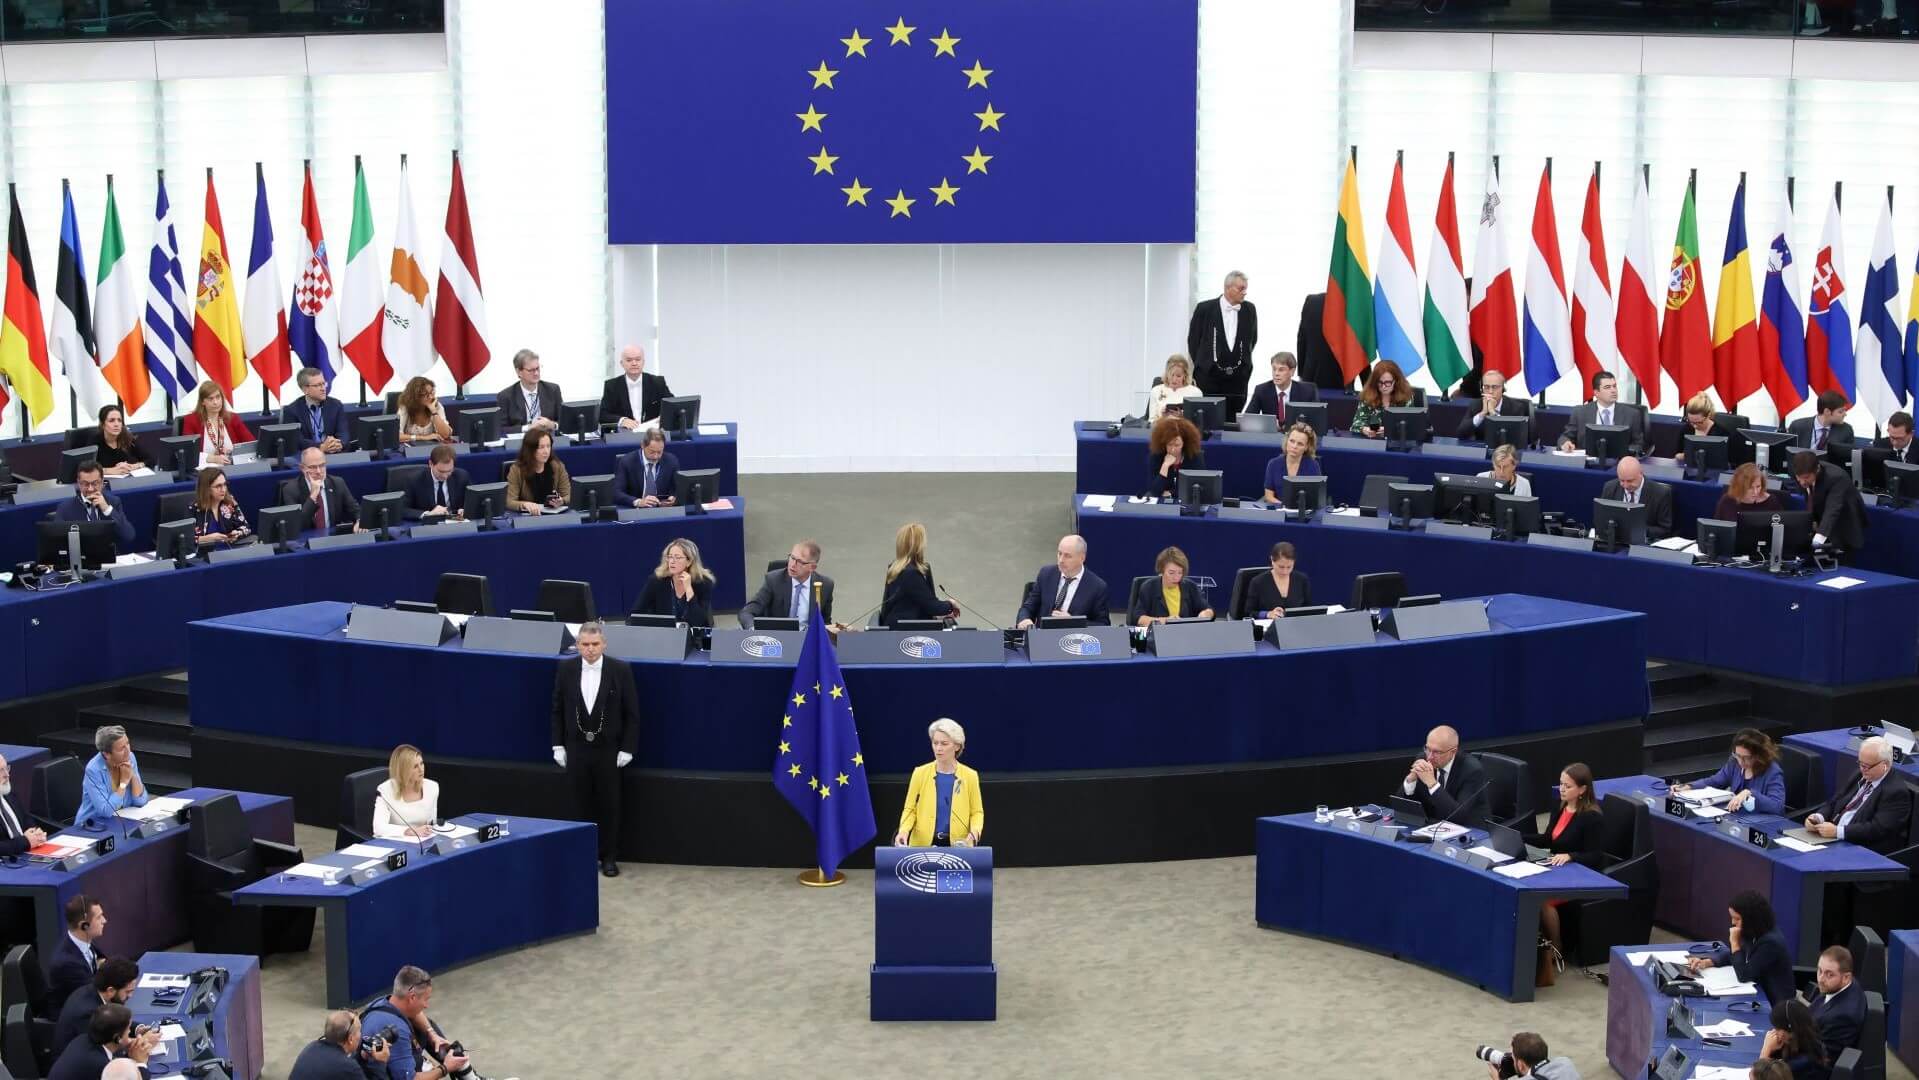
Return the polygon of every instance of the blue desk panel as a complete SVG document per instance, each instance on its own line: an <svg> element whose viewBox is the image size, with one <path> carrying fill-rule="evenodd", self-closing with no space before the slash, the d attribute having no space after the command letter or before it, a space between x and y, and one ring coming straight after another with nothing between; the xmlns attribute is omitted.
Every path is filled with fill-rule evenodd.
<svg viewBox="0 0 1919 1080"><path fill-rule="evenodd" d="M1313 581L1315 602L1344 603L1356 574L1399 570L1410 594L1476 595L1508 590L1646 613L1650 655L1789 681L1844 686L1912 676L1919 667L1919 582L1851 569L1797 578L1773 577L1762 570L1680 565L1509 542L1428 536L1421 532L1343 527L1332 517L1310 524L1288 523L1276 512L1269 521L1148 515L1122 500L1112 511L1086 510L1074 496L1078 530L1089 544L1088 566L1108 582L1119 608L1134 576L1152 574L1155 555L1169 544L1183 549L1191 563L1191 574L1216 580L1215 605L1223 611L1236 569L1268 566L1271 544L1289 540L1299 551L1298 567ZM1841 591L1818 584L1842 573L1865 582Z"/></svg>
<svg viewBox="0 0 1919 1080"><path fill-rule="evenodd" d="M1265 649L1238 656L1162 660L1150 655L1066 664L1031 663L1018 653L991 665L847 665L844 669L869 770L907 773L926 758L925 725L945 714L969 728L968 762L985 771L1136 768L1266 761L1416 747L1433 724L1450 723L1480 740L1638 718L1647 712L1642 615L1514 595L1491 598L1492 634L1286 653ZM455 640L433 649L350 640L343 635L347 604L317 603L208 620L190 627L194 725L270 737L383 750L406 740L430 755L546 761L555 658L467 651ZM700 652L680 663L636 663L642 718L638 763L642 768L752 772L770 770L791 670L773 665L717 665ZM1462 671L1508 671L1518 700L1556 700L1553 709L1510 709L1492 694L1422 694L1419 709L1355 706L1378 696L1381 671L1405 687L1455 686ZM436 708L423 710L366 709L367 687L435 686ZM1633 672L1634 678L1592 681L1594 668Z"/></svg>
<svg viewBox="0 0 1919 1080"><path fill-rule="evenodd" d="M665 544L677 536L693 539L717 577L713 604L719 610L737 609L745 600L744 501L734 497L734 508L696 516L651 517L631 522L496 531L435 538L433 525L420 528L418 536L382 543L289 554L223 565L209 564L122 581L100 581L47 592L0 589L0 700L12 700L187 666L188 622L230 613L324 599L380 604L400 599L431 600L441 572L467 572L488 576L497 612L535 607L539 582L547 576L589 581L601 612L620 617L635 603ZM240 674L218 661L215 668L224 678Z"/></svg>
<svg viewBox="0 0 1919 1080"><path fill-rule="evenodd" d="M1668 1035L1668 1009L1674 999L1658 993L1648 967L1630 963L1628 953L1649 951L1687 951L1695 942L1664 943L1613 947L1608 964L1607 1060L1619 1077L1643 1078L1648 1062L1675 1044L1703 1064L1749 1066L1758 1056L1770 1025L1766 1004L1760 994L1682 999L1694 1016L1696 1026L1710 1026L1730 1018L1747 1024L1755 1034L1728 1039L1729 1047L1709 1046L1697 1039L1677 1039Z"/></svg>
<svg viewBox="0 0 1919 1080"><path fill-rule="evenodd" d="M335 1008L358 1004L389 985L401 963L417 965L437 975L445 968L554 939L594 931L599 923L596 827L589 823L513 817L506 837L435 855L412 849L407 867L381 875L364 886L322 884L317 879L279 874L235 892L235 902L268 906L312 907L324 914L327 974L326 1005ZM497 820L493 815L476 814L450 820L476 826ZM412 847L399 841L378 840L375 846Z"/></svg>
<svg viewBox="0 0 1919 1080"><path fill-rule="evenodd" d="M1839 790L1842 778L1849 781L1857 766L1856 749L1849 747L1850 740L1855 737L1851 729L1831 729L1787 735L1782 741L1819 755L1821 768L1821 795L1818 801L1823 801ZM1919 760L1910 759L1894 767L1914 781L1919 781Z"/></svg>
<svg viewBox="0 0 1919 1080"><path fill-rule="evenodd" d="M190 1019L184 1014L190 1000L184 998L172 1007L156 1006L152 989L137 989L127 1003L137 1024L179 1023L188 1028L206 1022L213 1041L214 1055L232 1062L236 1079L255 1080L261 1075L265 1058L259 958L250 955L149 951L137 959L143 977L149 974L187 975L208 967L226 968L229 978L210 1015ZM169 1057L154 1059L168 1068L164 1075L155 1070L155 1075L180 1076L182 1039L168 1044Z"/></svg>
<svg viewBox="0 0 1919 1080"><path fill-rule="evenodd" d="M1546 899L1625 897L1627 888L1593 869L1571 864L1523 879L1514 879L1441 857L1430 845L1386 841L1315 822L1312 813L1260 818L1256 824L1256 921L1260 926L1328 938L1426 965L1513 1001L1532 1001L1540 909Z"/></svg>

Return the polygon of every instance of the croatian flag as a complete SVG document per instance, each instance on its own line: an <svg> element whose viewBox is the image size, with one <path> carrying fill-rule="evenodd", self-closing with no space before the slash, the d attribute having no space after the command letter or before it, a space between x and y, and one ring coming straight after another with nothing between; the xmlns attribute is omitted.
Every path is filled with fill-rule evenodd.
<svg viewBox="0 0 1919 1080"><path fill-rule="evenodd" d="M335 378L334 358L338 350L337 305L309 164L305 176L297 263L299 269L289 305L288 326L291 349L303 366L319 369L330 386Z"/></svg>
<svg viewBox="0 0 1919 1080"><path fill-rule="evenodd" d="M1530 250L1524 292L1524 373L1528 393L1540 393L1564 374L1574 371L1569 312L1557 236L1556 218L1553 207L1549 164L1541 177L1532 223Z"/></svg>
<svg viewBox="0 0 1919 1080"><path fill-rule="evenodd" d="M1844 281L1843 230L1838 195L1836 188L1825 222L1821 241L1812 265L1806 348L1809 384L1813 392L1839 391L1850 402L1855 400L1856 389L1852 332L1848 307L1850 302Z"/></svg>

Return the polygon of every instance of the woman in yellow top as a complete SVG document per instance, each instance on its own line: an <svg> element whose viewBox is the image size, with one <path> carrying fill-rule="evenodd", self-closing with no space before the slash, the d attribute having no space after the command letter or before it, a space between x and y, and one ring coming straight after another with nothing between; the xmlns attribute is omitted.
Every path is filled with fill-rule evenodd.
<svg viewBox="0 0 1919 1080"><path fill-rule="evenodd" d="M1145 628L1155 623L1177 618L1213 619L1215 615L1205 590L1187 577L1191 567L1186 555L1178 547L1168 547L1159 553L1155 561L1157 580L1147 580L1135 593L1128 619L1130 625Z"/></svg>
<svg viewBox="0 0 1919 1080"><path fill-rule="evenodd" d="M977 846L985 822L978 773L957 761L965 746L964 728L949 718L939 718L928 729L934 760L917 768L913 774L894 841L895 846L951 846L956 842Z"/></svg>

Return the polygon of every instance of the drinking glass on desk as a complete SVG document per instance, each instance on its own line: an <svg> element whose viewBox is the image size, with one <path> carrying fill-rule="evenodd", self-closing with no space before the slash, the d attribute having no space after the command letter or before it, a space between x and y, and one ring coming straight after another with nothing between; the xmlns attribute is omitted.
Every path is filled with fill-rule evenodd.
<svg viewBox="0 0 1919 1080"><path fill-rule="evenodd" d="M1318 804L1315 810L1315 819L1316 823L1328 823L1332 820L1329 808L1326 804Z"/></svg>
<svg viewBox="0 0 1919 1080"><path fill-rule="evenodd" d="M508 818L501 816L496 816L494 822L498 830L498 835L503 837L510 835L509 822Z"/></svg>

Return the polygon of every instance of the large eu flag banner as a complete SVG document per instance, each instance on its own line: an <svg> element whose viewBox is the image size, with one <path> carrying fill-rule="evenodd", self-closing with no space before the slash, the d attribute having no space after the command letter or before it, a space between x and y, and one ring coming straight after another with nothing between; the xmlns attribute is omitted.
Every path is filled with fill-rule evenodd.
<svg viewBox="0 0 1919 1080"><path fill-rule="evenodd" d="M799 812L815 833L817 865L829 879L843 860L874 837L877 830L850 698L841 677L835 647L825 628L817 604L811 604L812 617L788 696L783 704L773 774L776 790Z"/></svg>
<svg viewBox="0 0 1919 1080"><path fill-rule="evenodd" d="M955 243L1188 243L1194 239L1197 0L622 0L606 5L609 240L614 244Z"/></svg>

